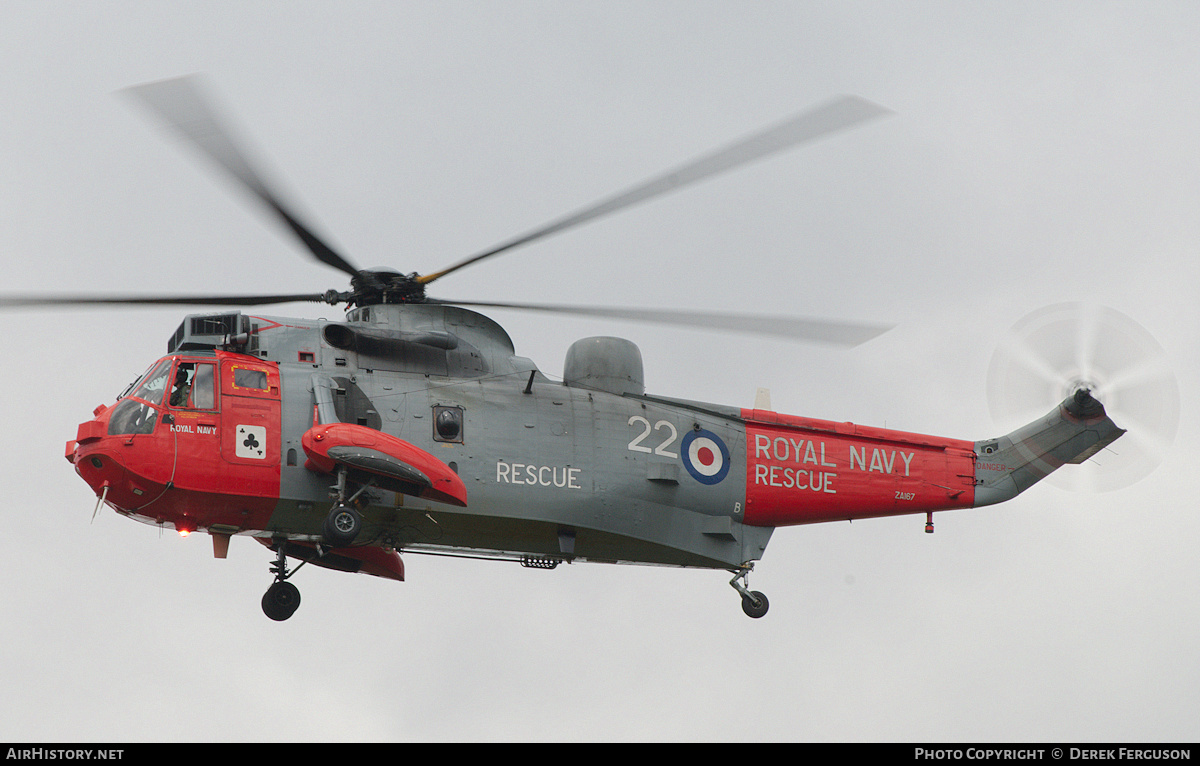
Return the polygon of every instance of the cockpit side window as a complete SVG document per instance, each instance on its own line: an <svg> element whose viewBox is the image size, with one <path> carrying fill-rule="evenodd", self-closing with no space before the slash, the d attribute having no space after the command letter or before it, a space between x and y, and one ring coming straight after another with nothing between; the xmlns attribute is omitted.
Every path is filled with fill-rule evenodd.
<svg viewBox="0 0 1200 766"><path fill-rule="evenodd" d="M198 409L212 409L216 407L215 396L215 388L216 384L215 373L215 365L200 363L196 365L196 373L193 380L193 390L192 394L193 406Z"/></svg>
<svg viewBox="0 0 1200 766"><path fill-rule="evenodd" d="M214 365L205 363L189 362L180 362L176 368L169 399L170 406L174 407L196 409L215 409L215 382Z"/></svg>

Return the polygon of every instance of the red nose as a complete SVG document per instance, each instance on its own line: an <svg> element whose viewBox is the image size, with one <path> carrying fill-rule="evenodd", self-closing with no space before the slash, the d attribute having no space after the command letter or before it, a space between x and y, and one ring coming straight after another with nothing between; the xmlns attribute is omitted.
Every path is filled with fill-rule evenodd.
<svg viewBox="0 0 1200 766"><path fill-rule="evenodd" d="M96 420L83 423L79 426L77 439L67 443L67 459L74 464L76 471L99 496L104 487L116 487L121 485L125 475L125 467L114 457L112 446L106 443L112 440L104 439L104 425Z"/></svg>

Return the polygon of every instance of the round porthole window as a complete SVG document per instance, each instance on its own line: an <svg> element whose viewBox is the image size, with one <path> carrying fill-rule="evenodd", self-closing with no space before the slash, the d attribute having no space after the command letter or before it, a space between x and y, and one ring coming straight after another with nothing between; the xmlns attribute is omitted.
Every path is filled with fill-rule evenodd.
<svg viewBox="0 0 1200 766"><path fill-rule="evenodd" d="M455 407L435 406L434 420L435 440L449 442L461 442L463 435L463 412L461 408Z"/></svg>

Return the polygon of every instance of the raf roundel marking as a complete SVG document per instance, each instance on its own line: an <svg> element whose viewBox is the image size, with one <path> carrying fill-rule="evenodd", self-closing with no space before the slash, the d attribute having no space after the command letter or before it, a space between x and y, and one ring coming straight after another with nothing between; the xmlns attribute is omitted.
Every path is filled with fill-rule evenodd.
<svg viewBox="0 0 1200 766"><path fill-rule="evenodd" d="M707 485L713 485L722 481L729 472L731 461L727 447L715 433L705 430L691 430L683 437L681 448L681 458L686 469L698 481Z"/></svg>

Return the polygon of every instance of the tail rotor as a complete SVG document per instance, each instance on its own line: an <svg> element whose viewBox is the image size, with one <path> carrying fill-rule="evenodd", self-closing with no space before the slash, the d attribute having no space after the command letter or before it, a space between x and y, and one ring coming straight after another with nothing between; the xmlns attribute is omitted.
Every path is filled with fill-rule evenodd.
<svg viewBox="0 0 1200 766"><path fill-rule="evenodd" d="M1180 401L1178 384L1165 352L1152 335L1133 319L1111 308L1081 303L1062 303L1036 310L1015 323L996 351L989 368L987 390L991 414L1002 425L1016 425L1044 413L1046 408L1083 388L1090 392L1127 434L1075 470L1055 472L1047 480L1065 489L1087 489L1103 492L1124 488L1150 475L1171 448L1177 431Z"/></svg>

